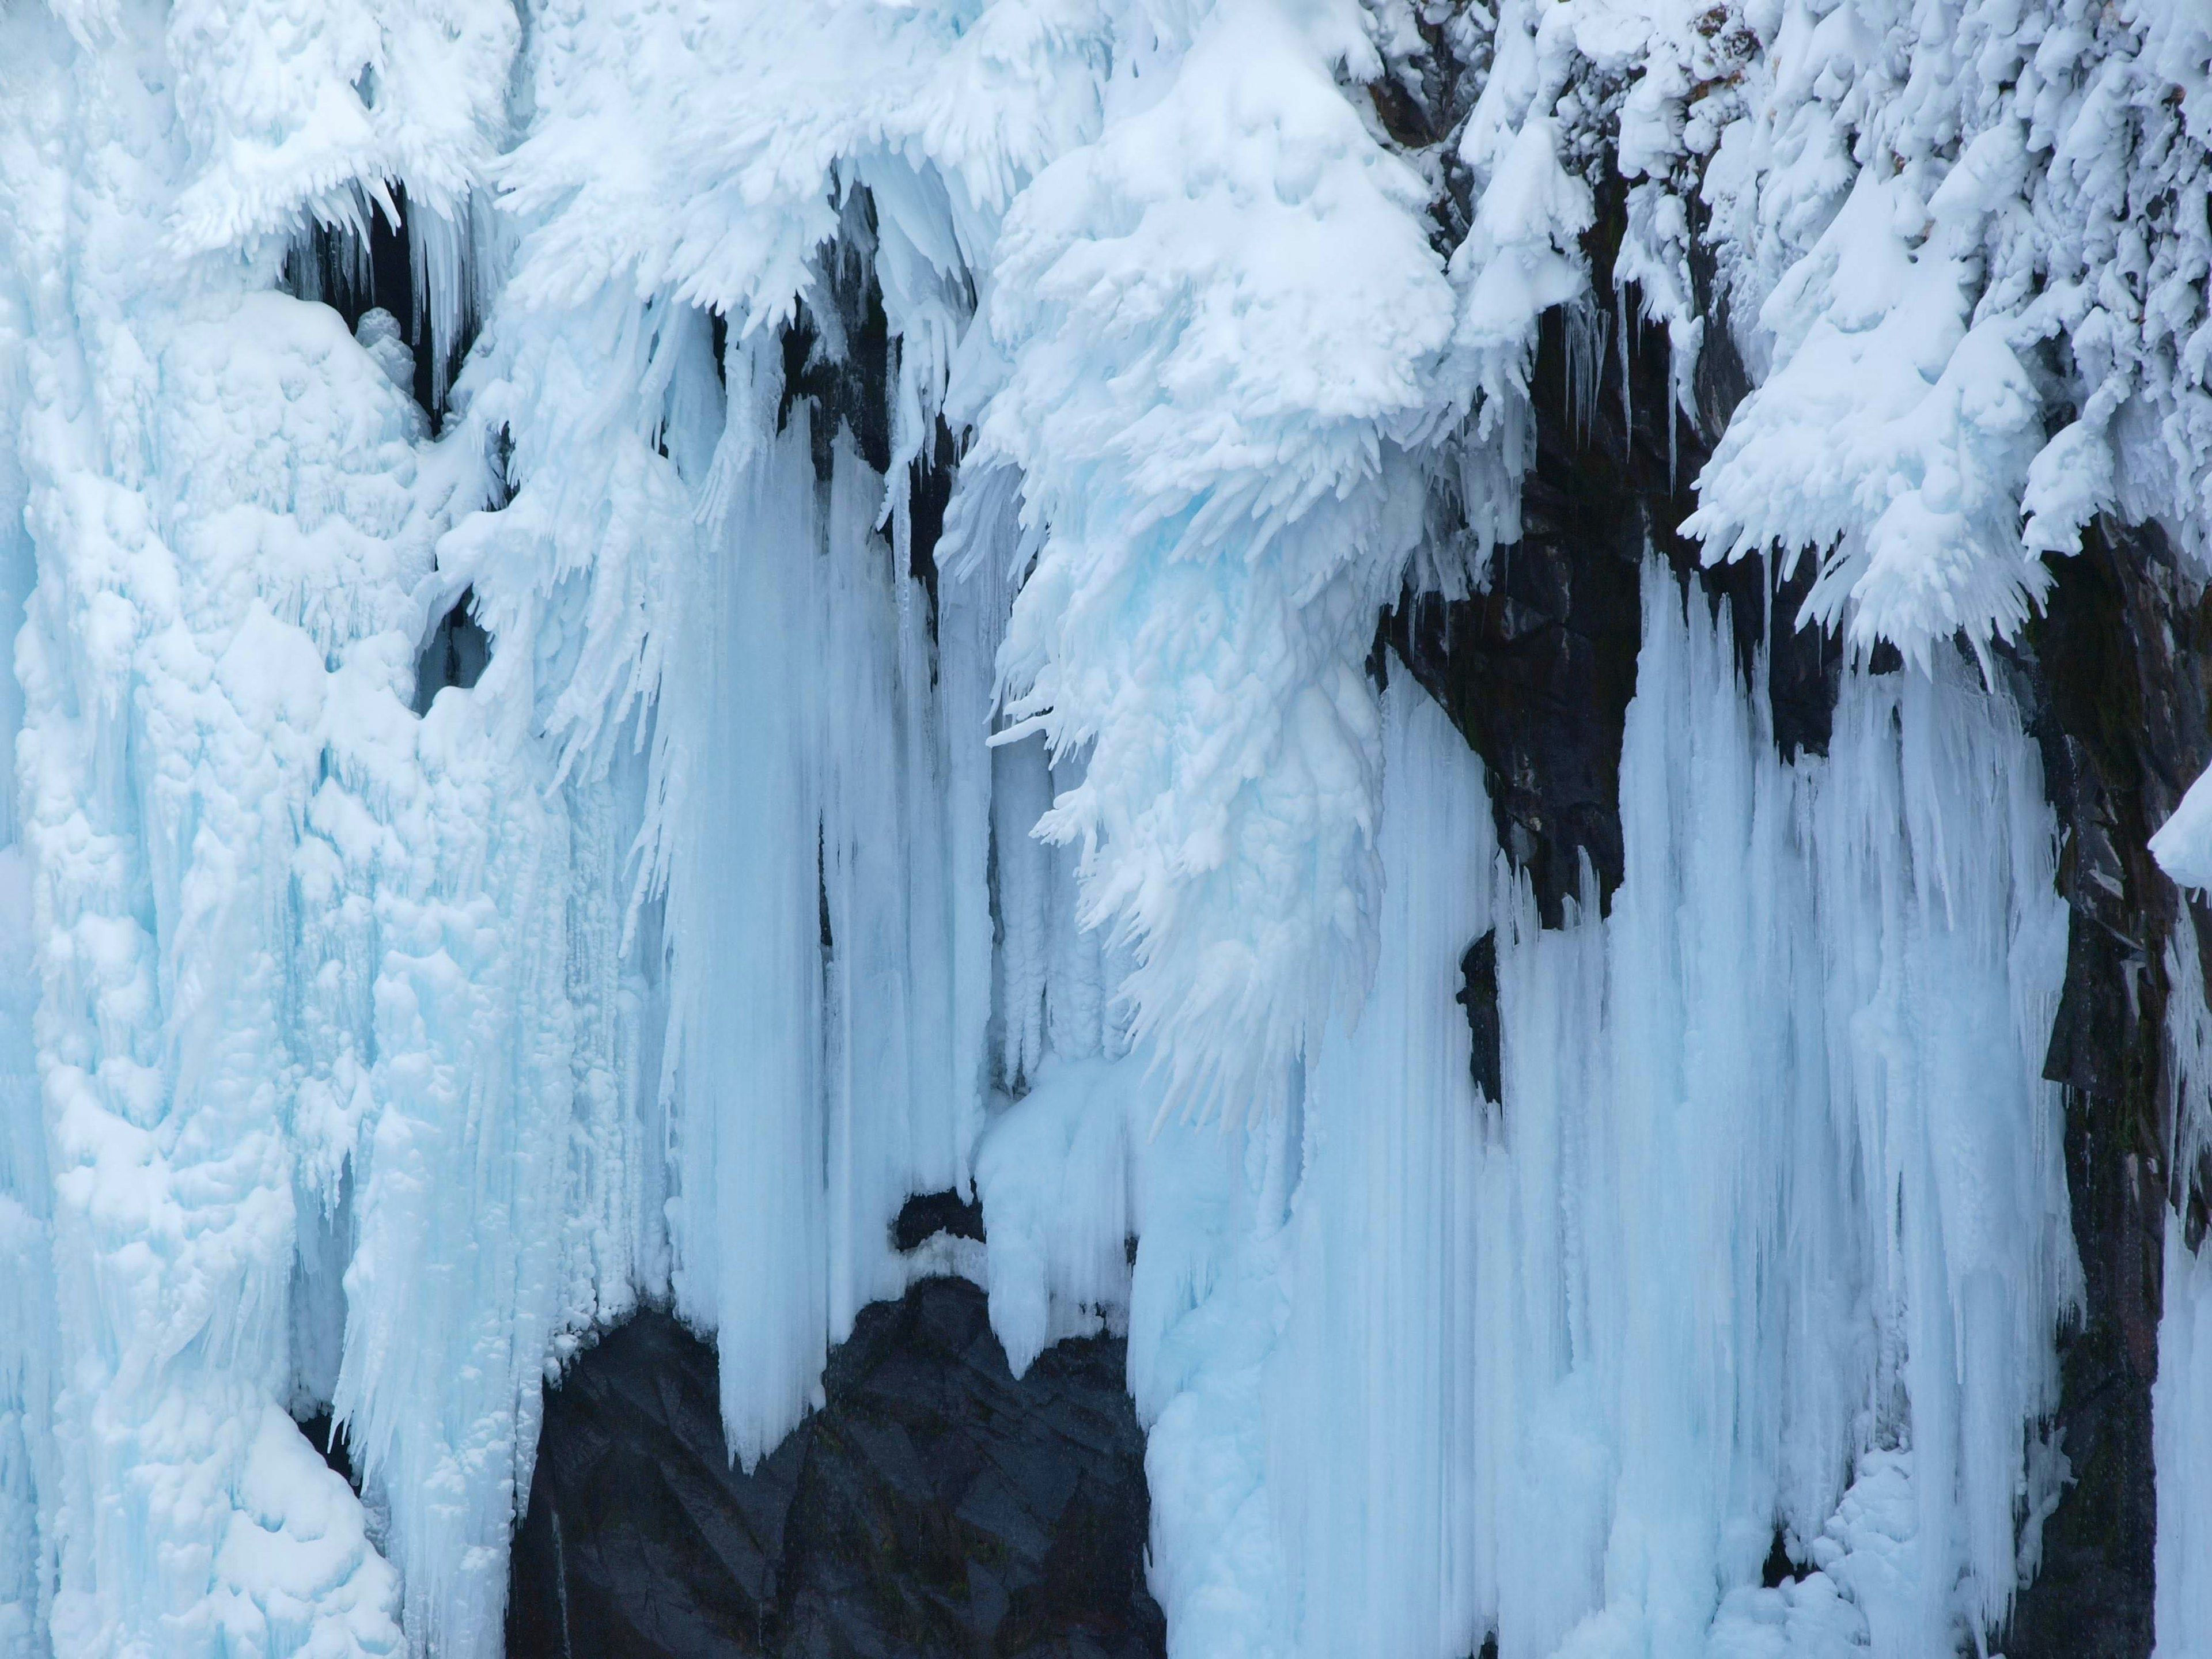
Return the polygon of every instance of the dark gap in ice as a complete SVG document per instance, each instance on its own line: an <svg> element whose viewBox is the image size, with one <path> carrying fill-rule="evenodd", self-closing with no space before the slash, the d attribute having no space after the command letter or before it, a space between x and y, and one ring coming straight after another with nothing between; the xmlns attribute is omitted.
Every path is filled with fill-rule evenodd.
<svg viewBox="0 0 2212 1659"><path fill-rule="evenodd" d="M343 1429L335 1428L330 1411L324 1409L306 1419L295 1419L298 1428L331 1468L344 1479L357 1493L360 1485L351 1458L349 1441Z"/></svg>
<svg viewBox="0 0 2212 1659"><path fill-rule="evenodd" d="M405 186L394 183L392 192L400 222L393 225L380 209L372 204L367 212L368 246L364 258L357 239L346 228L315 223L302 246L296 245L287 255L283 276L284 287L297 297L330 305L357 334L362 318L374 308L388 311L398 324L399 334L413 360L412 396L428 416L434 435L441 428L446 407L441 388L450 386L480 326L464 282L457 337L442 342L444 364L434 362L427 295L416 292Z"/></svg>
<svg viewBox="0 0 2212 1659"><path fill-rule="evenodd" d="M1389 647L1394 614L1390 610L1385 609L1378 612L1376 633L1364 667L1378 696L1388 692Z"/></svg>
<svg viewBox="0 0 2212 1659"><path fill-rule="evenodd" d="M908 1196L896 1218L892 1231L894 1246L902 1252L910 1252L939 1233L981 1242L985 1237L984 1219L980 1201L963 1198L957 1191L945 1190Z"/></svg>
<svg viewBox="0 0 2212 1659"><path fill-rule="evenodd" d="M1798 1577L1798 1570L1788 1550L1784 1529L1779 1524L1775 1528L1769 1553L1762 1567L1762 1586L1770 1589L1777 1589L1786 1583L1793 1582Z"/></svg>
<svg viewBox="0 0 2212 1659"><path fill-rule="evenodd" d="M486 510L501 511L510 504L514 494L514 448L511 428L503 422L491 436L489 454L490 494L485 504Z"/></svg>
<svg viewBox="0 0 2212 1659"><path fill-rule="evenodd" d="M954 482L957 452L951 433L941 416L937 422L932 446L909 465L908 518L910 538L908 574L923 586L927 594L932 638L936 638L938 621L938 569L934 553L942 536Z"/></svg>
<svg viewBox="0 0 2212 1659"><path fill-rule="evenodd" d="M1498 975L1496 932L1494 928L1482 934L1468 947L1460 963L1464 984L1455 998L1464 1008L1472 1035L1471 1069L1474 1084L1488 1101L1502 1106L1502 1030L1498 997Z"/></svg>
<svg viewBox="0 0 2212 1659"><path fill-rule="evenodd" d="M847 430L868 465L879 474L888 473L891 465L890 334L880 290L872 269L875 216L868 193L857 191L846 207L841 236L823 263L812 306L802 299L781 334L784 374L777 426L783 430L795 405L803 399L811 404L812 456L817 479L826 483L832 471L835 438L841 426Z"/></svg>
<svg viewBox="0 0 2212 1659"><path fill-rule="evenodd" d="M413 711L419 716L428 713L437 693L448 686L465 690L475 687L490 658L489 637L473 616L473 589L465 589L441 621L418 658Z"/></svg>

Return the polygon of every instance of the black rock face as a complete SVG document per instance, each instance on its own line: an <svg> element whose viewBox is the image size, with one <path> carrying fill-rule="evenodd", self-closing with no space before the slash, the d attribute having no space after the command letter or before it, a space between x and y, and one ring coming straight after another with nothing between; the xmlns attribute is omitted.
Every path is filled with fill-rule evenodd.
<svg viewBox="0 0 2212 1659"><path fill-rule="evenodd" d="M1502 1018L1498 1000L1498 955L1496 929L1486 931L1468 948L1462 959L1462 989L1454 998L1464 1007L1471 1031L1471 1071L1475 1085L1491 1103L1502 1104Z"/></svg>
<svg viewBox="0 0 2212 1659"><path fill-rule="evenodd" d="M2137 1659L2152 1650L2155 1510L2149 1392L2156 1371L2165 1218L2169 1204L2180 1206L2191 1241L2202 1239L2212 1172L2164 1168L2172 1125L2161 1030L2172 994L2164 955L2173 928L2205 923L2152 861L2146 843L2212 755L2212 605L2190 592L2160 535L2097 525L2077 557L2052 561L2058 585L2011 664L2017 693L2032 713L2062 836L2058 882L2070 909L2068 967L2044 1073L2065 1086L2067 1163L2073 1224L2087 1289L2083 1327L2062 1337L2063 1390L2057 1421L2075 1480L2045 1528L2043 1571L2021 1595L2005 1649L2015 1659Z"/></svg>
<svg viewBox="0 0 2212 1659"><path fill-rule="evenodd" d="M1164 1653L1164 1621L1144 1585L1148 1515L1141 1437L1123 1385L1123 1345L1106 1339L1058 1344L1017 1383L988 1326L984 1295L964 1281L933 1279L864 1312L826 1374L827 1402L749 1476L729 1468L720 1427L715 1352L664 1313L643 1312L580 1358L548 1395L530 1510L514 1546L507 1642L513 1659L646 1659L750 1655L812 1659L1150 1659Z"/></svg>
<svg viewBox="0 0 2212 1659"><path fill-rule="evenodd" d="M893 1246L902 1252L912 1252L931 1237L941 1233L955 1237L982 1241L985 1236L980 1201L963 1198L956 1191L946 1190L908 1197L894 1222L891 1232Z"/></svg>

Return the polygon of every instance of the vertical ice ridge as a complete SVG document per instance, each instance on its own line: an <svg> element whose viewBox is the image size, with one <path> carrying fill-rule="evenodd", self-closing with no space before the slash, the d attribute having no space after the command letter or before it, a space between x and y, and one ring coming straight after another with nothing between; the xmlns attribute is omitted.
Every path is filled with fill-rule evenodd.
<svg viewBox="0 0 2212 1659"><path fill-rule="evenodd" d="M0 1649L107 1651L156 1637L266 1651L496 1649L506 1531L531 1474L539 1386L593 1327L659 1296L717 1336L732 1449L750 1462L798 1421L855 1310L952 1255L895 1250L889 1224L909 1192L980 1189L994 1322L1018 1369L1064 1334L1123 1326L1152 1449L1158 1579L1180 1651L1465 1651L1493 1628L1505 1652L1926 1652L1998 1626L2057 1487L2050 1331L2080 1294L2043 1054L2063 941L2039 765L2008 704L1961 675L1941 639L2013 632L2092 516L2159 517L2203 552L2205 30L2185 0L1498 6L1434 22L1382 0L1085 0L684 9L623 0L371 5L301 17L264 0L110 1L0 16L1 627L21 599L20 793L0 821L0 925L37 944L38 1012L0 1000L0 1259L29 1261L0 1301ZM1454 468L1469 568L1516 535L1535 319L1586 297L1585 244L1615 183L1627 191L1616 271L1670 327L1680 403L1717 293L1759 386L1722 440L1694 525L1719 557L1781 543L1824 561L1809 615L1913 658L1907 675L1848 677L1828 760L1783 768L1721 634L1656 576L1623 786L1630 876L1613 913L1545 933L1488 842L1478 769L1408 687L1380 702L1362 664ZM385 338L273 293L280 240L405 186L415 294L435 342L489 313L434 445ZM2203 1273L2174 1243L2158 1431L2169 1551L2191 1549ZM1481 82L1460 126L1409 149L1370 94L1392 31ZM1453 965L1486 933L1497 952L1505 1098L1474 1097ZM414 699L422 641L464 600L493 641L482 680ZM307 1455L281 1411L337 1405L368 1504ZM963 447L946 568L932 580L918 481ZM1779 1590L1751 1585L1779 1522L1802 1573ZM2169 1644L2200 1584L2169 1562L2159 1595ZM1711 210L1712 281L1692 272L1692 197ZM1157 1126L1195 1099L1249 1132Z"/></svg>
<svg viewBox="0 0 2212 1659"><path fill-rule="evenodd" d="M1492 842L1482 769L1441 712L1407 682L1385 698L1378 972L1357 1024L1338 1025L1268 1122L1228 1139L1179 1125L1146 1137L1159 1089L1143 1062L1049 1054L983 1143L993 1317L1012 1355L1027 1357L1093 1308L1128 1322L1131 1386L1151 1432L1155 1572L1174 1652L1466 1654L1492 1633L1509 1659L1559 1654L1925 1656L2001 1629L2063 1468L2043 1425L2057 1397L2051 1336L2079 1300L2054 1089L2039 1073L2064 957L2037 756L2010 705L1960 672L1849 678L1828 757L1782 763L1725 629L1655 566L1621 777L1628 872L1606 918L1590 893L1561 931L1540 927L1532 894ZM1496 939L1504 1099L1475 1088L1459 962L1481 935ZM1095 1267L1109 1213L1140 1238L1127 1285ZM1759 1585L1778 1528L1796 1575L1778 1589Z"/></svg>
<svg viewBox="0 0 2212 1659"><path fill-rule="evenodd" d="M683 793L668 799L666 905L684 924L670 933L671 1032L662 1085L672 1121L673 1283L678 1311L720 1336L724 1414L732 1455L750 1466L820 1401L821 1365L864 1304L902 1291L908 1267L891 1245L892 1222L910 1193L968 1188L970 1152L981 1119L990 975L987 880L988 658L995 618L949 591L932 620L876 521L884 483L842 434L832 440L830 476L816 475L810 408L800 403L778 434L772 397L763 408L732 400L731 422L760 421L732 481L732 509L702 545L657 712L661 769Z"/></svg>
<svg viewBox="0 0 2212 1659"><path fill-rule="evenodd" d="M2179 1200L2166 1206L2163 1218L2163 1301L2159 1328L2158 1371L2152 1390L2153 1455L2156 1480L2154 1653L2162 1659L2191 1653L2212 1622L2212 1580L2200 1566L2212 1550L2212 1504L2197 1474L2212 1452L2212 1253L2200 1236L2192 1248L2191 1186L2212 1144L2212 1022L2191 903L2184 907L2168 945L2167 1058L2174 1079L2169 1188Z"/></svg>

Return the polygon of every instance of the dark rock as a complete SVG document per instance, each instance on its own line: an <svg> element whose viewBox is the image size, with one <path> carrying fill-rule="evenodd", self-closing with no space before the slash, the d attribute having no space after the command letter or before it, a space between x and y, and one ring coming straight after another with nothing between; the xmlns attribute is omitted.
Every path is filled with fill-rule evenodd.
<svg viewBox="0 0 2212 1659"><path fill-rule="evenodd" d="M1674 401L1671 357L1663 331L1642 325L1632 293L1610 319L1601 310L1572 320L1557 309L1544 318L1531 386L1537 441L1534 465L1523 483L1522 540L1493 552L1486 590L1458 601L1408 592L1384 621L1383 635L1486 762L1499 843L1529 875L1546 927L1563 924L1565 901L1580 894L1585 861L1606 908L1623 874L1618 769L1641 638L1641 568L1654 550L1716 610L1727 608L1746 684L1765 678L1779 751L1826 753L1842 654L1817 629L1799 629L1796 618L1814 574L1809 557L1780 583L1762 559L1704 568L1699 546L1678 532L1696 505L1692 484L1746 382L1723 327L1709 328L1695 390L1699 420L1684 419ZM1599 223L1584 240L1596 293L1607 294L1625 213L1617 182L1600 195Z"/></svg>
<svg viewBox="0 0 2212 1659"><path fill-rule="evenodd" d="M1059 1344L1017 1383L989 1328L983 1294L963 1281L934 1279L864 1313L828 1368L827 1402L749 1476L729 1468L720 1427L715 1354L665 1313L643 1312L580 1358L547 1399L538 1470L514 1555L507 1650L516 1659L769 1655L817 1659L1143 1659L1164 1653L1164 1624L1143 1582L1148 1514L1141 1437L1122 1384L1122 1344L1104 1339Z"/></svg>
<svg viewBox="0 0 2212 1659"><path fill-rule="evenodd" d="M981 1242L986 1237L980 1202L962 1197L957 1192L949 1190L908 1197L896 1218L892 1229L895 1249L908 1253L938 1233Z"/></svg>
<svg viewBox="0 0 2212 1659"><path fill-rule="evenodd" d="M1500 844L1531 878L1546 926L1562 925L1565 902L1580 891L1585 861L1595 873L1601 899L1608 902L1624 872L1617 783L1626 710L1633 694L1640 626L1638 562L1642 540L1629 518L1589 519L1587 501L1543 489L1532 477L1523 514L1528 532L1519 544L1495 551L1488 590L1462 601L1410 594L1386 624L1396 654L1448 714L1488 768L1492 814Z"/></svg>
<svg viewBox="0 0 2212 1659"><path fill-rule="evenodd" d="M836 440L842 429L869 468L888 474L892 464L891 380L897 360L874 264L878 223L872 194L855 188L842 204L838 235L817 257L817 283L779 333L783 376L778 410L779 432L802 403L808 407L811 458L817 483L826 488L834 471ZM952 492L959 446L941 417L929 442L908 465L909 545L907 573L925 589L933 636L937 623L938 574L934 556ZM722 361L727 331L726 319L716 312L709 319L718 374L726 374Z"/></svg>
<svg viewBox="0 0 2212 1659"><path fill-rule="evenodd" d="M1455 999L1465 1009L1472 1036L1471 1068L1475 1085L1491 1103L1502 1104L1502 1026L1498 1000L1498 954L1495 928L1486 932L1468 947L1461 962L1463 986Z"/></svg>
<svg viewBox="0 0 2212 1659"><path fill-rule="evenodd" d="M2075 1480L2045 1528L2042 1572L2021 1595L2005 1645L2013 1659L2137 1659L2151 1651L2154 1502L2149 1392L2156 1370L2166 1206L2178 1202L2194 1222L2203 1215L2207 1172L2164 1170L2172 1126L2161 1034L2169 995L2164 952L2173 927L2203 924L2148 854L2147 842L2212 754L2212 605L2190 592L2158 532L2098 525L2078 556L2052 562L2057 582L2045 611L2006 660L2015 692L2031 713L2063 838L2057 881L2070 909L2068 966L2044 1074L2065 1086L2067 1165L2074 1229L2087 1291L2082 1328L2062 1335L2062 1396L2057 1419Z"/></svg>

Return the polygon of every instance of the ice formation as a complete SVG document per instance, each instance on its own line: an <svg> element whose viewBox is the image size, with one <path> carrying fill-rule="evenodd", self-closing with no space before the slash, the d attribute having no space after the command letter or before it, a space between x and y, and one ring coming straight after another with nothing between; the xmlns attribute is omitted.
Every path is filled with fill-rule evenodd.
<svg viewBox="0 0 2212 1659"><path fill-rule="evenodd" d="M2212 1253L2191 1243L2182 1207L2164 1217L2164 1310L2160 1329L2159 1373L2153 1397L2154 1453L2159 1479L2155 1615L2160 1652L2188 1650L2212 1625L2212 1593L2199 1564L2212 1557L2212 1509L2197 1474L2212 1456ZM2177 995L2167 1013L2169 1047L2175 1066L2174 1138L2168 1165L2180 1181L2212 1151L2212 1024L2202 996ZM2184 928L2175 933L2170 965L2176 986L2201 993L2205 983L2196 930Z"/></svg>
<svg viewBox="0 0 2212 1659"><path fill-rule="evenodd" d="M2194 0L867 0L688 8L629 0L381 0L351 7L17 0L0 18L0 711L15 762L0 793L0 1655L494 1653L541 1394L588 1333L654 1299L716 1338L731 1452L753 1462L800 1420L859 1309L927 1271L977 1277L1016 1369L1072 1331L1125 1330L1154 1504L1152 1574L1176 1655L1386 1656L1916 1656L1998 1641L2066 1479L2054 1336L2081 1309L2057 1087L2042 1073L2068 949L2042 763L2000 664L2097 516L2157 526L2193 583L2212 557L2212 27ZM1626 879L1550 930L1490 823L1482 765L1408 676L1370 672L1377 615L1407 584L1464 595L1520 536L1540 319L1633 311L1669 342L1673 422L1701 422L1698 365L1725 343L1753 382L1698 482L1702 557L1815 567L1802 619L1849 642L1829 753L1783 762L1724 626L1654 555L1620 785ZM2211 1140L2212 1021L2188 925L2166 960L2173 1104L2157 1416L2159 1653L2186 1659L2212 1631L2212 1255L2190 1237L2188 1176ZM1460 963L1486 934L1496 956L1504 1098L1473 1081ZM981 1195L988 1241L893 1248L901 1203L945 1188ZM2177 884L2212 880L2212 808L2199 786L2155 846ZM488 641L488 659L441 685L439 630ZM292 1425L340 1424L358 1491Z"/></svg>
<svg viewBox="0 0 2212 1659"><path fill-rule="evenodd" d="M1853 682L1826 761L1784 767L1738 685L1729 642L1656 571L1622 776L1630 871L1612 910L1550 933L1490 835L1480 765L1419 689L1392 687L1386 723L1380 966L1366 1013L1294 1080L1268 1128L1240 1143L1185 1127L1144 1139L1155 1097L1139 1058L1054 1064L985 1142L1019 1141L1042 1200L1127 1178L1139 1248L1127 1295L1132 1388L1150 1429L1160 1595L1189 1652L1465 1654L1494 1631L1501 1655L1937 1653L2000 1623L2063 1471L2034 1425L2057 1393L2048 1334L2079 1292L2060 1155L2058 1099L2028 1038L2048 1027L2064 949L2038 765L2020 725L1960 671ZM1104 1300L1097 1221L1074 1214L1045 1248L991 1232L990 1293L1002 1329L1042 1334L1040 1304ZM1477 1091L1455 991L1464 942L1497 930L1505 1104ZM1803 1574L1778 1589L1759 1583L1778 1527ZM986 1188L987 1214L1021 1213Z"/></svg>

